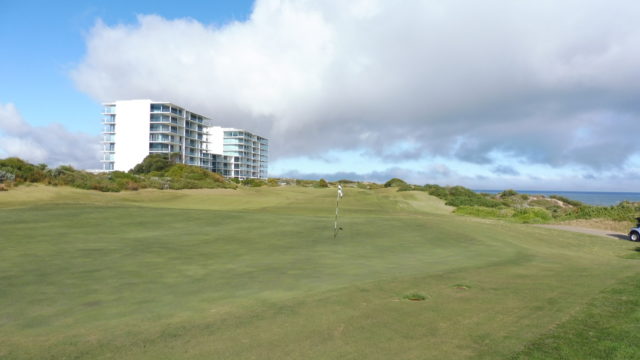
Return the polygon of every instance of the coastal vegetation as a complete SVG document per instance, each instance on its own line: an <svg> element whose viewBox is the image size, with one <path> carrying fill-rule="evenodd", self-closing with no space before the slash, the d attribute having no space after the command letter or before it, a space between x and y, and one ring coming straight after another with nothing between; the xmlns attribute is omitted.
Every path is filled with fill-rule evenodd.
<svg viewBox="0 0 640 360"><path fill-rule="evenodd" d="M640 202L623 201L615 205L607 206L597 206L587 204L558 195L549 196L520 194L510 189L497 194L477 193L461 186L449 186L445 187L432 184L422 186L414 185L398 185L398 191L424 191L445 201L446 205L455 207L454 213L484 218L499 219L521 223L540 223L563 222L598 219L608 220L617 223L615 226L622 231L627 231L629 227L635 223L635 218L640 216Z"/></svg>
<svg viewBox="0 0 640 360"><path fill-rule="evenodd" d="M70 166L61 166L51 169L45 164L34 165L18 158L12 158L0 159L0 181L5 189L27 183L38 183L55 186L69 186L82 189L106 192L118 192L124 190L129 190L133 191L146 188L161 189L233 188L238 186L234 183L225 179L220 175L198 167L175 163L171 155L159 154L154 154L146 157L143 162L137 165L129 172L115 171L107 173L93 173L76 169Z"/></svg>

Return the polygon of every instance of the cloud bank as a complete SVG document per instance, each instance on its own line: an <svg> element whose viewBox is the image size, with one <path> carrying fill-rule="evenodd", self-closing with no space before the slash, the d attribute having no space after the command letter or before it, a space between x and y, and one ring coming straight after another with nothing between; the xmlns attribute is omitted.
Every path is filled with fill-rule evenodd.
<svg viewBox="0 0 640 360"><path fill-rule="evenodd" d="M410 158L441 157L490 166L497 174L517 174L516 170L496 162L496 153L526 164L541 164L553 167L578 166L595 172L624 168L629 159L640 151L640 143L633 134L640 133L640 106L636 96L640 93L640 29L640 3L635 1L571 0L560 2L542 0L508 1L352 1L258 0L249 20L216 27L190 19L167 19L152 15L140 15L136 24L98 24L86 35L87 53L71 74L79 89L100 101L131 98L147 98L172 101L198 110L222 124L243 127L265 134L272 139L272 157L316 156L330 149L364 149L383 158L390 156ZM398 144L411 144L410 151L397 153Z"/></svg>
<svg viewBox="0 0 640 360"><path fill-rule="evenodd" d="M13 104L0 104L0 158L11 157L18 157L33 163L44 163L53 167L61 165L71 165L78 168L87 169L99 169L99 162L100 138L82 133L69 132L60 124L52 124L42 127L32 126L23 120L16 108Z"/></svg>

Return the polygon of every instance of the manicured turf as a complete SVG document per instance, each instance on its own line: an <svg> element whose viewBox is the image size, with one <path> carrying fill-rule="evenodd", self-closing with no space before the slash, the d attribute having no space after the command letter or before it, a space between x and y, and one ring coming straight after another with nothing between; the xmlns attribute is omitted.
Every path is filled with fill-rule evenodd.
<svg viewBox="0 0 640 360"><path fill-rule="evenodd" d="M617 284L614 288L608 289L592 300L576 315L547 334L545 334L529 345L521 352L515 355L512 359L600 359L623 360L636 359L640 358L640 279L635 275Z"/></svg>
<svg viewBox="0 0 640 360"><path fill-rule="evenodd" d="M631 242L452 215L440 201L423 193L349 189L341 204L342 229L337 239L332 238L335 190L288 187L233 190L149 191L110 194L64 188L33 186L0 193L0 358L15 359L365 359L501 359L538 348L564 324L578 317L604 291L640 273L640 262L629 255L635 247ZM424 302L405 299L407 294L424 294Z"/></svg>

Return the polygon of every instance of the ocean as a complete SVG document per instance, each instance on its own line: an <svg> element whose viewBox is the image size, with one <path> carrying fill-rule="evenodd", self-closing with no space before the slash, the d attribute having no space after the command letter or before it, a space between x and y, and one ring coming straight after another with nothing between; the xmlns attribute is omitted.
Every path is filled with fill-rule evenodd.
<svg viewBox="0 0 640 360"><path fill-rule="evenodd" d="M605 206L615 205L623 201L628 200L626 201L640 202L640 193L632 192L590 192L568 191L546 191L524 190L515 190L519 193L533 195L544 195L548 197L550 195L558 195L587 204ZM502 190L473 190L478 193L484 193L497 194L502 192Z"/></svg>

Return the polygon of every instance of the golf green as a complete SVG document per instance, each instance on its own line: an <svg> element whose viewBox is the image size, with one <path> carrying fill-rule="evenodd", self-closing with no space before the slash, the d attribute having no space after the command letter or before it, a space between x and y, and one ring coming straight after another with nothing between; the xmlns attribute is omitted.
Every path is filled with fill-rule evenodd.
<svg viewBox="0 0 640 360"><path fill-rule="evenodd" d="M393 189L369 190L346 188L340 207L341 232L332 238L336 190L294 187L223 190L144 191L107 193L31 185L0 194L0 359L460 359L505 358L521 352L574 316L605 291L640 273L640 261L627 255L635 248L631 242L454 215L441 201L420 192L397 192ZM407 294L423 294L424 301L408 301Z"/></svg>

